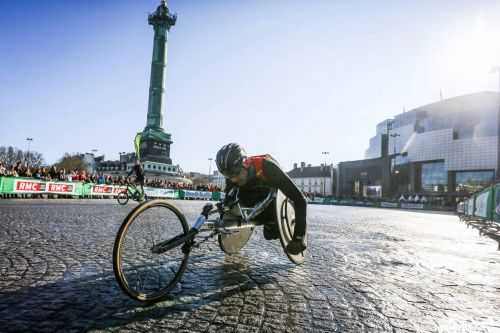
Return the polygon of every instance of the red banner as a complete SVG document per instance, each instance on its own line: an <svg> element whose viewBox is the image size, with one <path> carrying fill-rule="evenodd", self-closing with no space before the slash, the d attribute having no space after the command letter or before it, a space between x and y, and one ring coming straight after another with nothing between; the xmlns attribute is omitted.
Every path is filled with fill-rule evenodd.
<svg viewBox="0 0 500 333"><path fill-rule="evenodd" d="M91 193L94 194L112 194L113 192L113 186L101 185L93 185L91 189Z"/></svg>
<svg viewBox="0 0 500 333"><path fill-rule="evenodd" d="M52 193L65 193L63 194L72 193L73 191L73 189L74 185L69 183L47 183L46 191Z"/></svg>
<svg viewBox="0 0 500 333"><path fill-rule="evenodd" d="M44 192L45 190L45 183L43 183L39 181L21 180L15 180L14 191L15 192Z"/></svg>

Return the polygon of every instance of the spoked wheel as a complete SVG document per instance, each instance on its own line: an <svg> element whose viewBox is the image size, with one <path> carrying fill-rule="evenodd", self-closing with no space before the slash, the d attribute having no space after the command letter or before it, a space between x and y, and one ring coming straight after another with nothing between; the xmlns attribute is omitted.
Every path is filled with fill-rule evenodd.
<svg viewBox="0 0 500 333"><path fill-rule="evenodd" d="M153 253L152 248L157 244L188 232L188 225L184 216L175 206L164 200L151 200L138 205L125 219L116 237L113 254L113 265L115 276L120 286L127 295L136 300L148 303L156 302L164 299L179 281L186 267L189 254L189 251L182 251L182 246L177 246L159 254Z"/></svg>
<svg viewBox="0 0 500 333"><path fill-rule="evenodd" d="M278 191L276 201L276 213L280 236L280 241L285 252L287 256L293 263L298 264L304 263L306 251L300 253L295 255L288 252L287 250L287 246L292 239L294 231L295 225L295 212L293 202L288 199L281 191ZM307 242L307 237L305 239Z"/></svg>
<svg viewBox="0 0 500 333"><path fill-rule="evenodd" d="M117 200L120 205L124 205L127 204L128 200L129 200L128 193L126 192L120 192L119 194L118 192Z"/></svg>

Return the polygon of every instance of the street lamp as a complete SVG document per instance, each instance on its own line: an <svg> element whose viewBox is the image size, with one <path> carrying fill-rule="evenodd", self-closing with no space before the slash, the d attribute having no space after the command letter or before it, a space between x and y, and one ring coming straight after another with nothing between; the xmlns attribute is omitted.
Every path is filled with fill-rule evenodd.
<svg viewBox="0 0 500 333"><path fill-rule="evenodd" d="M323 176L322 178L323 186L323 197L325 196L326 192L326 180ZM327 151L323 151L322 154L322 155L326 156L324 158L324 165L326 169L326 165L327 155L328 155L331 153Z"/></svg>
<svg viewBox="0 0 500 333"><path fill-rule="evenodd" d="M122 159L123 155L126 155L126 152L119 152L120 160L120 169L126 170L127 169L126 164L126 160L125 163Z"/></svg>
<svg viewBox="0 0 500 333"><path fill-rule="evenodd" d="M396 155L396 138L400 136L400 134L396 133L392 133L394 134L389 134L391 135L389 136L394 138L394 145L393 143L394 150L393 148L394 152L394 155Z"/></svg>
<svg viewBox="0 0 500 333"><path fill-rule="evenodd" d="M30 145L33 140L34 139L29 137L25 139L28 141L28 147L26 156L28 167L30 163Z"/></svg>
<svg viewBox="0 0 500 333"><path fill-rule="evenodd" d="M213 158L208 158L209 164L208 179L208 183L210 184L211 169L211 165Z"/></svg>

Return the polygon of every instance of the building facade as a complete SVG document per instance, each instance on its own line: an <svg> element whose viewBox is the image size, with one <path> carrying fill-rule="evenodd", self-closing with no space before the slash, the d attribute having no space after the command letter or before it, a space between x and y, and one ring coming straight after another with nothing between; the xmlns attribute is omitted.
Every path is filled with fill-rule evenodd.
<svg viewBox="0 0 500 333"><path fill-rule="evenodd" d="M337 192L335 196L349 198L381 198L391 194L386 191L391 188L391 181L390 168L391 162L390 157L383 157L354 161L340 162L337 167Z"/></svg>
<svg viewBox="0 0 500 333"><path fill-rule="evenodd" d="M225 189L226 181L226 177L219 172L218 170L214 170L210 176L209 181L209 183L213 184L218 187L222 189Z"/></svg>
<svg viewBox="0 0 500 333"><path fill-rule="evenodd" d="M145 172L145 177L148 179L167 180L165 181L190 183L190 180L184 177L183 172L178 165L167 165L163 163L157 163L150 161L141 162L141 163ZM120 155L120 160L103 160L96 163L95 171L100 174L114 176L128 176L134 165L136 160L136 156L133 152Z"/></svg>
<svg viewBox="0 0 500 333"><path fill-rule="evenodd" d="M493 182L499 170L498 159L499 144L498 135L500 101L498 92L481 92L448 99L420 107L397 115L392 119L386 119L377 125L376 135L371 138L365 156L369 160L385 159L389 161L388 172L383 173L389 178L380 182L385 197L398 196L405 193L427 195L444 204L451 204ZM351 193L345 184L350 183L353 187L353 175L346 175L349 179L341 179L344 185L337 194Z"/></svg>
<svg viewBox="0 0 500 333"><path fill-rule="evenodd" d="M313 166L310 164L306 166L306 162L301 162L300 166L296 163L294 164L294 168L290 171L287 174L304 193L315 196L331 196L335 194L335 187L336 181L335 174L335 170L332 165L327 165Z"/></svg>

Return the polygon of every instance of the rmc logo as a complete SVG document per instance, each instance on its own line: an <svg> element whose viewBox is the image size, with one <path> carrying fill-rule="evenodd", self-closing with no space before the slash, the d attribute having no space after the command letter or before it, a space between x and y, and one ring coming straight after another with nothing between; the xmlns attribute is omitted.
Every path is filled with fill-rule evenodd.
<svg viewBox="0 0 500 333"><path fill-rule="evenodd" d="M44 187L41 183L37 182L23 181L18 181L16 182L15 191L38 192L43 191L44 191Z"/></svg>

